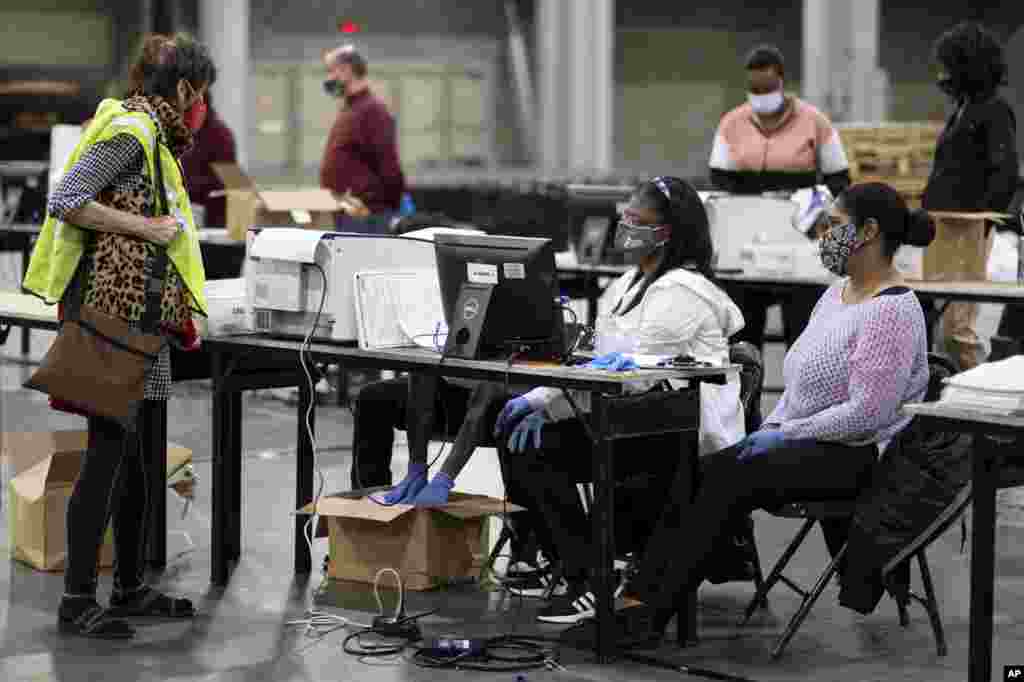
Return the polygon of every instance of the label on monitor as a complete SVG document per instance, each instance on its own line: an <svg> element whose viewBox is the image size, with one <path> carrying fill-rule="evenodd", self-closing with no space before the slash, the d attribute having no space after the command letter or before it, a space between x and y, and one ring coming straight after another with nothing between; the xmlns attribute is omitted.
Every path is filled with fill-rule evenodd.
<svg viewBox="0 0 1024 682"><path fill-rule="evenodd" d="M520 263L506 263L503 265L504 275L506 279L525 279L526 273L524 264Z"/></svg>
<svg viewBox="0 0 1024 682"><path fill-rule="evenodd" d="M496 265L480 263L467 263L467 278L470 283L479 284L485 284L498 285L498 269Z"/></svg>

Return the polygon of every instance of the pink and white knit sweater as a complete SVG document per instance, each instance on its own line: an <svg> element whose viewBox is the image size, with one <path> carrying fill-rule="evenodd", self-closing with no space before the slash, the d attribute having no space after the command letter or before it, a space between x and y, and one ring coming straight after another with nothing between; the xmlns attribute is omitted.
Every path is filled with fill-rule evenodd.
<svg viewBox="0 0 1024 682"><path fill-rule="evenodd" d="M845 304L841 298L846 279L833 283L818 301L807 327L786 355L783 370L785 390L777 406L765 421L765 428L779 428L787 439L809 438L851 444L884 443L904 428L911 419L898 411L903 404L923 399L928 381L926 322L920 304L914 292L884 293L860 304Z"/></svg>

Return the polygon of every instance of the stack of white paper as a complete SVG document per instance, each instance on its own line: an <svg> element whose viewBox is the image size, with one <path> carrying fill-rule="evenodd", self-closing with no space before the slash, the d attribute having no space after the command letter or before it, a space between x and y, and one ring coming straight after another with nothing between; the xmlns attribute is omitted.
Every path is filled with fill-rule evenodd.
<svg viewBox="0 0 1024 682"><path fill-rule="evenodd" d="M975 368L953 376L945 381L946 385L941 399L943 403L1002 414L1024 414L1024 355L1017 355L1000 361L982 364Z"/></svg>
<svg viewBox="0 0 1024 682"><path fill-rule="evenodd" d="M429 348L443 344L447 330L444 324L444 313L436 272L429 270L393 270L355 273L356 302L359 346L368 349L419 346Z"/></svg>

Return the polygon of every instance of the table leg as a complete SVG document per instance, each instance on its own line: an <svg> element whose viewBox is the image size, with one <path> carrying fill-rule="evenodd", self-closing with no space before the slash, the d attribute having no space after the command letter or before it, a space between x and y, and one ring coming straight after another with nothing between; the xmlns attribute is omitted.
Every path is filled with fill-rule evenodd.
<svg viewBox="0 0 1024 682"><path fill-rule="evenodd" d="M227 461L229 466L227 473L230 477L230 502L229 513L231 525L228 537L231 544L228 556L229 560L239 560L241 556L242 522L242 452L243 448L242 437L242 392L231 392L228 399L229 409L228 426L230 435L230 455Z"/></svg>
<svg viewBox="0 0 1024 682"><path fill-rule="evenodd" d="M299 388L297 453L296 462L296 509L300 508L313 500L314 492L314 467L315 455L309 429L315 434L315 394L305 382L301 382ZM309 517L296 515L295 522L294 553L295 570L296 574L309 574L312 569L312 555L303 530Z"/></svg>
<svg viewBox="0 0 1024 682"><path fill-rule="evenodd" d="M349 403L349 375L345 364L338 364L337 394L336 403L338 407L346 407Z"/></svg>
<svg viewBox="0 0 1024 682"><path fill-rule="evenodd" d="M149 506L148 513L148 548L147 559L149 567L154 570L162 570L167 564L167 514L166 510L167 462L167 401L146 401L140 426L142 443L144 450L142 456L147 457L149 463L147 470L149 476L148 487Z"/></svg>
<svg viewBox="0 0 1024 682"><path fill-rule="evenodd" d="M595 438L593 466L595 496L592 513L593 533L597 564L593 573L596 602L596 644L595 651L598 663L610 663L615 653L614 626L614 571L614 467L612 442L606 438L609 405L607 399L598 392L592 392L592 426Z"/></svg>
<svg viewBox="0 0 1024 682"><path fill-rule="evenodd" d="M598 314L598 302L602 291L595 278L587 286L587 301L588 305L587 316L588 320L587 324L593 329L596 325Z"/></svg>
<svg viewBox="0 0 1024 682"><path fill-rule="evenodd" d="M23 281L27 271L31 257L32 247L32 239L26 236L22 251L22 258L21 281ZM26 356L30 354L31 345L30 340L30 327L26 325L22 327L22 355Z"/></svg>
<svg viewBox="0 0 1024 682"><path fill-rule="evenodd" d="M214 351L211 355L211 373L213 381L212 418L212 457L211 582L219 587L228 584L231 549L239 543L228 540L232 530L229 517L231 502L230 462L233 437L230 433L230 396L223 386L224 377L224 356Z"/></svg>
<svg viewBox="0 0 1024 682"><path fill-rule="evenodd" d="M972 467L973 487L973 523L971 559L970 630L969 659L969 682L987 682L991 681L994 600L993 599L996 508L996 468L998 444L993 440L976 434Z"/></svg>

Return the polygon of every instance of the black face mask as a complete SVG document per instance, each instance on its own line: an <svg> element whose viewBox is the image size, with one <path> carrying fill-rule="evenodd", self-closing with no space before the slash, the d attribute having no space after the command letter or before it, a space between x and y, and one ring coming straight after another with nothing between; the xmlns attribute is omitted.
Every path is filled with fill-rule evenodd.
<svg viewBox="0 0 1024 682"><path fill-rule="evenodd" d="M328 79L323 82L324 89L327 94L334 97L340 97L344 96L346 88L342 81L333 79Z"/></svg>

